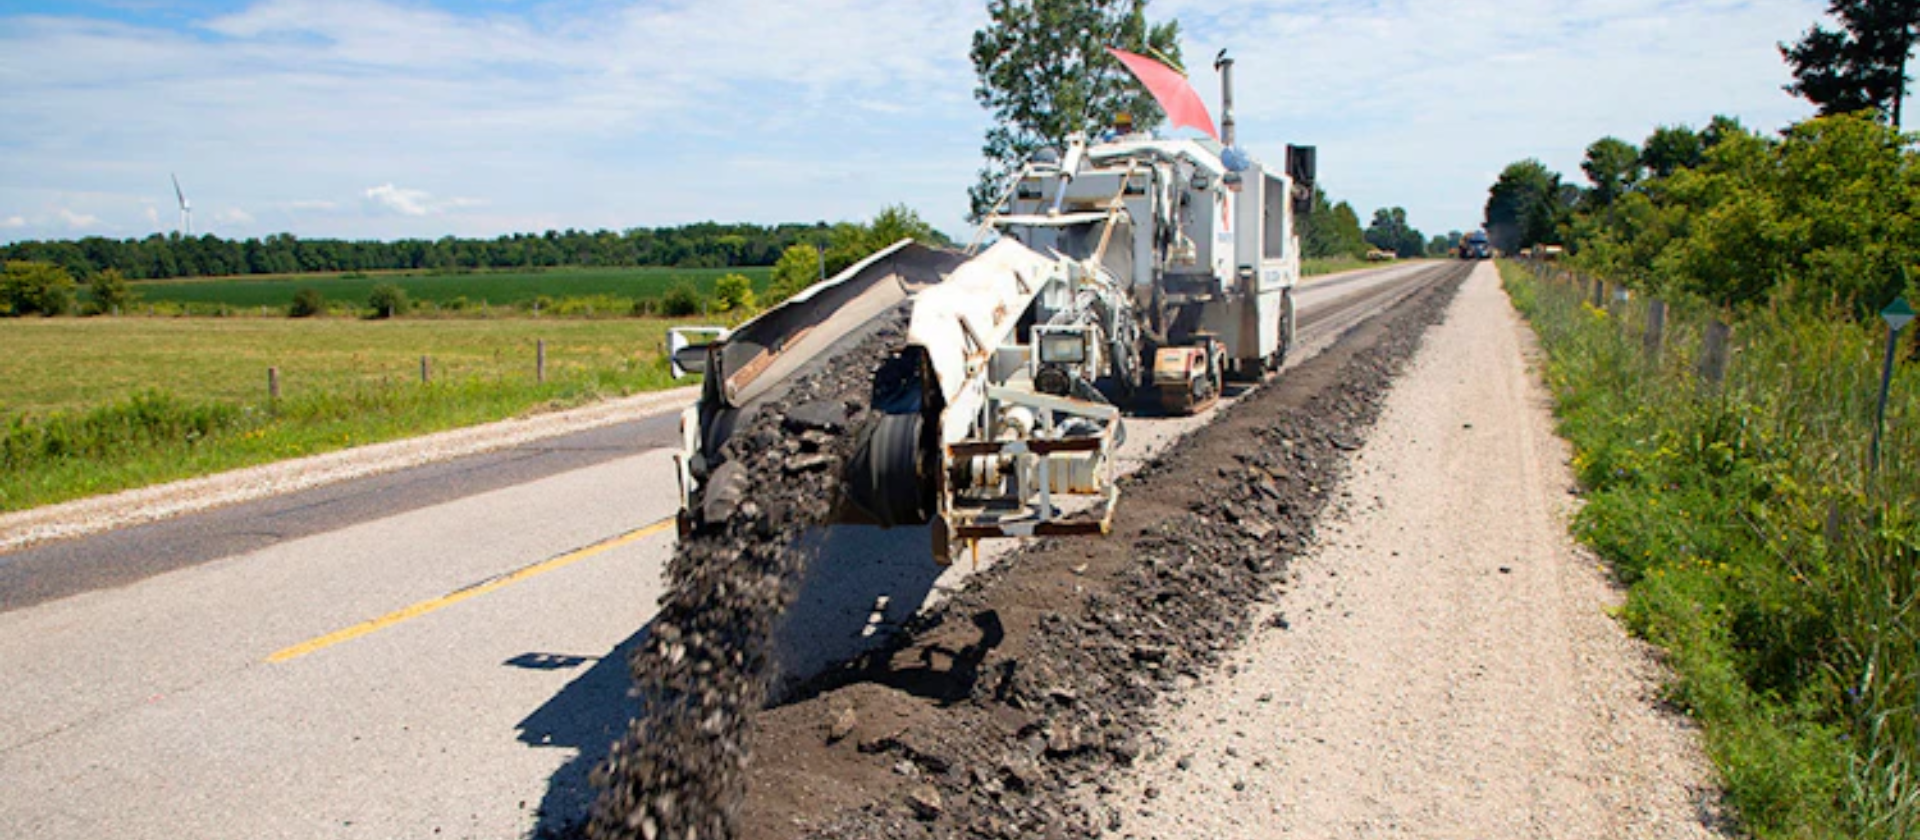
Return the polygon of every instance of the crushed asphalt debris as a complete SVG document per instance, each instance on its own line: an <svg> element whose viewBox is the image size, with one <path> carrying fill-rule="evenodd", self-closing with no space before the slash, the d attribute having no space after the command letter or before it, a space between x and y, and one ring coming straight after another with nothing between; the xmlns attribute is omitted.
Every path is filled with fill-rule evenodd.
<svg viewBox="0 0 1920 840"><path fill-rule="evenodd" d="M802 375L784 395L767 403L722 446L722 461L711 469L696 531L680 541L668 568L669 589L630 665L642 711L592 778L600 791L585 833L600 840L675 838L718 840L737 836L735 819L750 761L749 720L766 702L770 671L768 636L809 560L797 546L799 535L829 515L839 473L869 412L872 373L904 344L905 309L881 315L873 332L827 364Z"/></svg>

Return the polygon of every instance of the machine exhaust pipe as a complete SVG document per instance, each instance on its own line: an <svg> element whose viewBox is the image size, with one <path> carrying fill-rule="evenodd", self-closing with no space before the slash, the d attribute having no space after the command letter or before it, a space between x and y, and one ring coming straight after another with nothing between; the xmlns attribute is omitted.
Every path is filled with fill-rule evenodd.
<svg viewBox="0 0 1920 840"><path fill-rule="evenodd" d="M1222 106L1221 139L1224 147L1232 149L1235 145L1235 123L1233 113L1232 69L1234 62L1223 49L1216 57L1214 67L1220 73L1222 88Z"/></svg>

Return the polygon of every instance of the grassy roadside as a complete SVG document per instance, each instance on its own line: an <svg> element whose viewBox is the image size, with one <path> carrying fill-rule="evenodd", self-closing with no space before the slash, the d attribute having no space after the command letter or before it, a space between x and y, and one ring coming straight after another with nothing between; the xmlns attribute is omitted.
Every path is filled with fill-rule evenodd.
<svg viewBox="0 0 1920 840"><path fill-rule="evenodd" d="M1644 302L1595 308L1572 286L1537 279L1524 267L1502 261L1507 291L1541 337L1562 431L1575 446L1575 469L1589 499L1574 524L1579 537L1606 558L1629 591L1623 618L1631 629L1664 649L1678 677L1670 696L1703 724L1706 744L1745 828L1760 838L1920 837L1920 462L1920 376L1910 367L1895 379L1878 482L1869 485L1864 472L1885 327L1771 312L1756 312L1736 325L1733 358L1722 386L1707 385L1693 374L1706 312L1673 311L1662 356L1654 362L1643 352Z"/></svg>
<svg viewBox="0 0 1920 840"><path fill-rule="evenodd" d="M18 320L0 328L0 511L9 511L381 441L390 440L666 387L671 383L662 354L666 321L639 318L614 321L506 320L479 321L211 320L101 319ZM279 367L283 397L274 404L266 394L266 367ZM547 382L535 382L535 340L547 343ZM432 357L432 384L420 383L420 355Z"/></svg>
<svg viewBox="0 0 1920 840"><path fill-rule="evenodd" d="M1349 256L1308 258L1302 260L1301 270L1302 276L1308 277L1374 267L1380 267L1384 263L1370 262Z"/></svg>

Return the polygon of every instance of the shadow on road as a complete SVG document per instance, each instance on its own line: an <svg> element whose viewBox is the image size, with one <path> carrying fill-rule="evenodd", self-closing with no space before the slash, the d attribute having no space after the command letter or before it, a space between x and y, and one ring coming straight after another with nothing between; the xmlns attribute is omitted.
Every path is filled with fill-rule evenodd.
<svg viewBox="0 0 1920 840"><path fill-rule="evenodd" d="M879 647L924 604L942 568L932 561L927 527L890 529L847 526L814 530L803 537L800 547L815 558L774 632L773 702L777 703L803 681ZM650 623L601 656L529 652L502 662L503 666L544 670L572 669L592 661L591 666L517 725L519 741L535 748L560 748L572 751L572 757L551 775L531 834L533 838L577 837L584 825L595 793L588 778L645 703L630 695L629 658L648 638ZM963 676L970 691L972 673L987 649L998 643L997 616L991 626L982 624L982 642L951 653L952 664L936 673L928 661L926 670L894 675L944 696L953 692L953 678Z"/></svg>
<svg viewBox="0 0 1920 840"><path fill-rule="evenodd" d="M537 812L532 837L541 838L578 836L595 794L588 776L607 755L610 745L624 733L629 722L639 711L642 705L628 694L631 684L627 662L632 652L644 644L650 632L650 622L602 656L592 657L539 653L521 654L502 663L506 666L547 670L593 662L592 666L518 724L518 740L532 747L569 749L575 754L551 776Z"/></svg>

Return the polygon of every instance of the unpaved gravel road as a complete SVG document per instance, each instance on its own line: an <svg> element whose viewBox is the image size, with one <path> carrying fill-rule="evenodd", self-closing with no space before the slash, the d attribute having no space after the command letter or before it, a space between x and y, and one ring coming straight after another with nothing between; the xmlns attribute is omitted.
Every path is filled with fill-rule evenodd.
<svg viewBox="0 0 1920 840"><path fill-rule="evenodd" d="M1563 444L1554 434L1547 395L1525 361L1534 354L1531 333L1508 305L1491 264L1480 266L1387 399L1383 413L1354 462L1342 503L1323 524L1314 550L1293 562L1290 591L1263 610L1261 628L1215 677L1174 699L1159 728L1166 745L1107 797L1129 812L1124 837L1668 838L1717 836L1712 775L1686 722L1658 704L1659 668L1645 647L1629 639L1607 613L1620 599L1604 571L1566 537L1572 481Z"/></svg>

